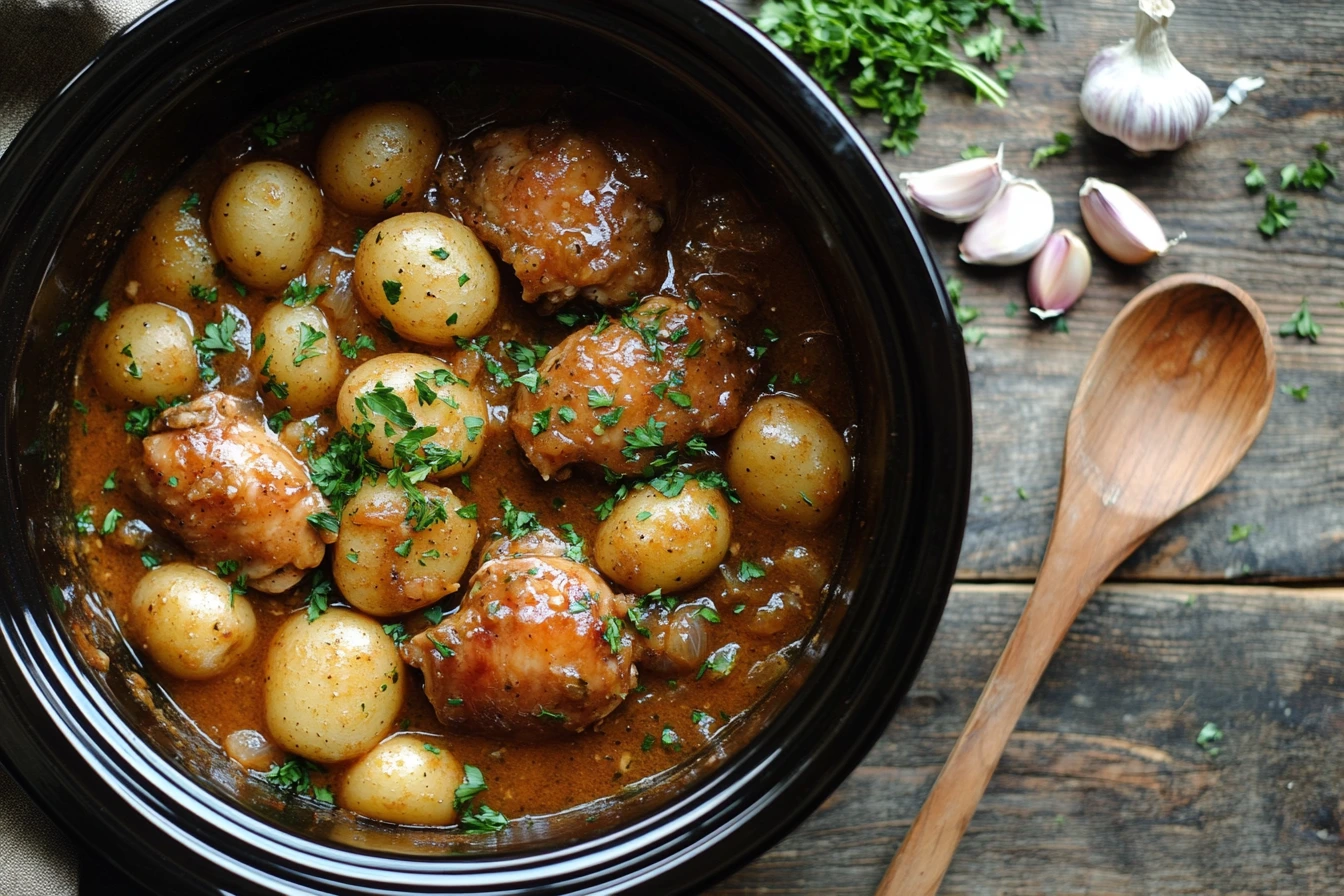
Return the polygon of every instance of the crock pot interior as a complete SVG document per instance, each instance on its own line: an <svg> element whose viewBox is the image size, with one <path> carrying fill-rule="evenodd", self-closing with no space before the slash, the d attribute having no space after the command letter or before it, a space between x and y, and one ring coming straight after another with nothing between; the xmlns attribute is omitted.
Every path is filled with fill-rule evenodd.
<svg viewBox="0 0 1344 896"><path fill-rule="evenodd" d="M126 727L141 732L158 755L205 790L291 833L373 850L426 855L539 848L587 837L648 813L707 778L753 736L772 724L834 635L867 567L888 563L904 532L887 527L879 540L873 535L877 517L902 520L911 475L909 378L888 373L908 367L896 342L883 343L872 320L873 304L898 298L872 294L874 279L855 265L833 204L833 186L817 176L819 160L798 147L734 85L671 43L631 33L626 41L545 14L521 15L507 3L486 8L470 4L361 9L328 6L275 20L240 24L199 47L163 48L192 58L171 78L171 96L113 114L104 134L88 134L92 149L71 176L82 181L81 192L34 304L9 419L28 543L52 592L52 607L68 605L63 624L88 670L94 693ZM709 748L640 790L514 828L495 839L399 829L322 809L305 800L282 800L270 786L240 771L197 731L131 656L69 549L71 512L59 489L67 391L80 339L106 270L144 210L185 165L222 136L295 92L394 64L504 58L555 65L665 112L718 147L734 147L748 176L769 193L806 248L847 342L861 421L852 505L845 520L851 537L826 610L792 670L754 712L734 722Z"/></svg>

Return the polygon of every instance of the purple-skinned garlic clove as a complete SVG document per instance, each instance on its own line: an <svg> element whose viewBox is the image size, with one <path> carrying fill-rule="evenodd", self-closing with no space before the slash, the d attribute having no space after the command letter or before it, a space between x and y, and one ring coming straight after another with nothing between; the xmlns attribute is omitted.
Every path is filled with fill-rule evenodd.
<svg viewBox="0 0 1344 896"><path fill-rule="evenodd" d="M996 155L964 160L926 171L900 173L899 178L905 185L908 198L926 213L950 222L963 223L979 217L993 202L1004 187L1005 179L1002 169L1003 148L1001 144Z"/></svg>
<svg viewBox="0 0 1344 896"><path fill-rule="evenodd" d="M1081 297L1089 282L1092 270L1090 253L1083 241L1068 229L1060 229L1051 235L1033 261L1028 273L1027 286L1031 313L1043 320L1059 316L1069 309Z"/></svg>
<svg viewBox="0 0 1344 896"><path fill-rule="evenodd" d="M1087 178L1078 193L1083 220L1089 233L1102 251L1117 262L1133 265L1143 264L1156 256L1164 255L1169 249L1186 237L1184 232L1172 239L1167 238L1158 219L1145 203L1125 188L1094 178Z"/></svg>

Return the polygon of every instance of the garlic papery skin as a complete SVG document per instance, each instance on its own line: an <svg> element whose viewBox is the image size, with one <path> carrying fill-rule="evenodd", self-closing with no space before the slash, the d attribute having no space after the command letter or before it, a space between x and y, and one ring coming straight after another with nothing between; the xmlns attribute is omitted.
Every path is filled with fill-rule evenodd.
<svg viewBox="0 0 1344 896"><path fill-rule="evenodd" d="M979 217L997 197L1005 185L1005 179L1002 169L1003 148L1001 143L997 155L960 161L927 171L902 173L898 176L904 182L910 199L920 208L929 214L944 220L959 223L971 221Z"/></svg>
<svg viewBox="0 0 1344 896"><path fill-rule="evenodd" d="M1090 253L1082 240L1068 229L1060 229L1051 235L1033 261L1028 273L1027 288L1032 314L1043 320L1059 316L1069 309L1082 295L1090 280L1092 269Z"/></svg>
<svg viewBox="0 0 1344 896"><path fill-rule="evenodd" d="M999 196L979 218L966 229L959 247L961 260L971 264L1009 266L1019 264L1032 258L1042 249L1054 226L1053 202L1050 196L1036 181L1010 177Z"/></svg>
<svg viewBox="0 0 1344 896"><path fill-rule="evenodd" d="M1116 138L1139 154L1180 148L1204 126L1214 102L1207 84L1191 73L1172 55L1167 42L1167 24L1175 9L1172 0L1139 0L1136 37L1098 52L1089 63L1080 94L1080 106L1084 119L1098 132Z"/></svg>
<svg viewBox="0 0 1344 896"><path fill-rule="evenodd" d="M1094 178L1087 178L1079 191L1079 199L1083 219L1089 233L1102 251L1117 262L1133 265L1141 264L1156 256L1162 255L1185 237L1184 231L1173 239L1168 239L1154 213L1139 198L1123 187Z"/></svg>

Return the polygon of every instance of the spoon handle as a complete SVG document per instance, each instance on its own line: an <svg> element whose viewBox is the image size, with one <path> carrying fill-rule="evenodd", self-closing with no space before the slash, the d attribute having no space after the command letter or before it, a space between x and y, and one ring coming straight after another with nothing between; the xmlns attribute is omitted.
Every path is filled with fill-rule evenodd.
<svg viewBox="0 0 1344 896"><path fill-rule="evenodd" d="M1055 652L1082 607L1099 584L1129 551L1102 558L1088 550L1072 550L1058 543L1060 532L1056 532L1024 611L950 755L877 890L877 896L934 896L1025 706Z"/></svg>

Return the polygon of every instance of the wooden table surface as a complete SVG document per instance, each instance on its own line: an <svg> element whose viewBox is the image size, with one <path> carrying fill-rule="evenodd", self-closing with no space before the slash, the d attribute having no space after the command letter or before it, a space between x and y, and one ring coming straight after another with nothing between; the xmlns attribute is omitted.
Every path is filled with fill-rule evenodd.
<svg viewBox="0 0 1344 896"><path fill-rule="evenodd" d="M1261 74L1268 84L1202 139L1177 153L1142 161L1087 129L1076 106L1082 73L1095 50L1132 34L1134 0L1045 0L1046 33L1027 37L1007 106L977 105L957 83L936 85L912 156L884 156L891 173L953 162L965 145L1005 146L1007 168L1025 176L1032 150L1063 130L1076 138L1073 150L1030 173L1055 197L1057 223L1084 234L1075 193L1087 175L1118 182L1144 198L1170 232L1185 231L1189 238L1166 257L1139 269L1114 265L1094 249L1094 279L1060 333L1025 314L1025 269L975 269L956 260L959 226L923 222L945 273L965 281L962 303L979 309L985 340L969 348L975 433L973 496L956 587L920 679L881 741L844 785L796 832L713 893L871 893L923 800L1024 604L1051 528L1066 419L1081 370L1104 329L1129 297L1164 275L1180 272L1218 273L1251 292L1276 330L1306 298L1324 333L1318 343L1278 338L1280 384L1311 386L1306 402L1278 394L1265 430L1237 471L1209 497L1156 533L1085 608L1028 707L943 884L944 894L1299 894L1344 892L1344 587L1344 321L1344 187L1298 194L1298 221L1271 241L1255 230L1265 201L1244 189L1242 159L1257 159L1276 185L1279 166L1309 161L1316 142L1330 141L1334 166L1344 171L1344 3L1339 0L1180 0L1169 32L1176 55L1220 95L1232 78ZM1215 756L1195 742L1208 721L1225 732ZM878 120L861 127L874 143L883 135ZM1231 541L1232 525L1251 526L1249 538ZM759 3L739 0L729 4L749 15Z"/></svg>

